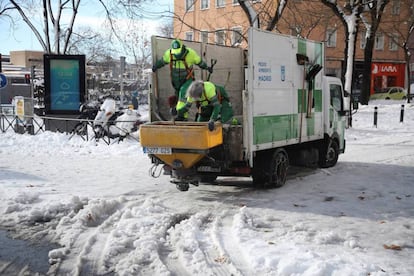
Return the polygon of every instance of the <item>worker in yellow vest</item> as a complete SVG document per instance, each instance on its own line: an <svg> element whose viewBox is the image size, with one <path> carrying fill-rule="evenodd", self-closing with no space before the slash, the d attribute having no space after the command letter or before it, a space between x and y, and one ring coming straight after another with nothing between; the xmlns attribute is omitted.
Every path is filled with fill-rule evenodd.
<svg viewBox="0 0 414 276"><path fill-rule="evenodd" d="M212 68L208 66L204 60L198 55L196 51L189 47L187 47L178 39L174 39L171 44L171 48L165 51L162 58L156 61L152 68L153 72L169 63L172 86L175 88L175 95L169 98L169 103L171 108L176 106L177 102L185 103L186 93L187 88L195 78L194 73L193 64L198 65L201 69L205 69L212 73Z"/></svg>
<svg viewBox="0 0 414 276"><path fill-rule="evenodd" d="M220 86L208 81L194 80L187 89L186 97L187 95L186 103L181 103L177 104L177 120L184 119L184 116L195 102L198 109L196 117L196 121L203 122L209 122L208 125L210 131L214 130L214 121L220 121L227 124L233 116L233 109L228 95L223 86Z"/></svg>

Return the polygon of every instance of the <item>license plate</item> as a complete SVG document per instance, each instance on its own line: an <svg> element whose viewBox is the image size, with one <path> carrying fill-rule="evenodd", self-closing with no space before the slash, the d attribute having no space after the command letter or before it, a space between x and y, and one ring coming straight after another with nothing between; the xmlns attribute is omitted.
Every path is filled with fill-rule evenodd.
<svg viewBox="0 0 414 276"><path fill-rule="evenodd" d="M143 152L147 154L154 154L167 155L171 155L172 153L172 149L169 147L143 147Z"/></svg>

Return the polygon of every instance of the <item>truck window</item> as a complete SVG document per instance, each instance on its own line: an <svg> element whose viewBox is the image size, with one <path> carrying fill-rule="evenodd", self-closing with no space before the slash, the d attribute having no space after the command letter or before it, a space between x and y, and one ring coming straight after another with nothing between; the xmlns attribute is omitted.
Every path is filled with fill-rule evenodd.
<svg viewBox="0 0 414 276"><path fill-rule="evenodd" d="M342 90L340 85L334 84L330 84L330 88L331 104L336 111L340 111L343 110L342 94Z"/></svg>

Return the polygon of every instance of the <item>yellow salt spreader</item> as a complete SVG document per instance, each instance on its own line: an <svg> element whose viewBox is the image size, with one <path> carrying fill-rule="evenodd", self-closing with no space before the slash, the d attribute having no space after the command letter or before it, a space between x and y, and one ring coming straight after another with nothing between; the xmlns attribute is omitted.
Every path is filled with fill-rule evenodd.
<svg viewBox="0 0 414 276"><path fill-rule="evenodd" d="M171 173L174 172L171 182L175 183L178 189L184 191L188 190L190 184L197 185L199 179L195 178L195 165L212 152L214 148L218 147L223 144L222 128L219 122L213 131L209 131L206 123L194 122L184 122L159 121L140 125L140 141L143 148L144 152L151 156L152 160L155 165L164 164L164 171Z"/></svg>

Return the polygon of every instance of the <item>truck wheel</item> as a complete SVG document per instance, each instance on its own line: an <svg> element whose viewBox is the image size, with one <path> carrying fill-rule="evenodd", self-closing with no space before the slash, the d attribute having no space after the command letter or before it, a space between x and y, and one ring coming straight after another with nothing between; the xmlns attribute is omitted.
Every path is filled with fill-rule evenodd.
<svg viewBox="0 0 414 276"><path fill-rule="evenodd" d="M266 154L262 153L257 153L256 157L254 159L254 167L252 173L253 182L253 186L260 189L265 187L266 179L266 172L265 168L266 160L269 158L266 158Z"/></svg>
<svg viewBox="0 0 414 276"><path fill-rule="evenodd" d="M253 185L257 188L278 188L284 185L286 181L287 172L289 164L288 155L284 149L277 149L272 153L263 153L255 157L254 166L252 177L253 177Z"/></svg>
<svg viewBox="0 0 414 276"><path fill-rule="evenodd" d="M272 158L270 164L270 168L269 172L270 172L269 186L274 188L278 188L283 186L285 184L289 165L289 161L287 152L283 149L278 149L273 153Z"/></svg>
<svg viewBox="0 0 414 276"><path fill-rule="evenodd" d="M320 158L319 163L321 168L328 168L334 166L337 162L339 154L339 148L338 143L334 140L330 140L326 149L324 150L320 150Z"/></svg>

